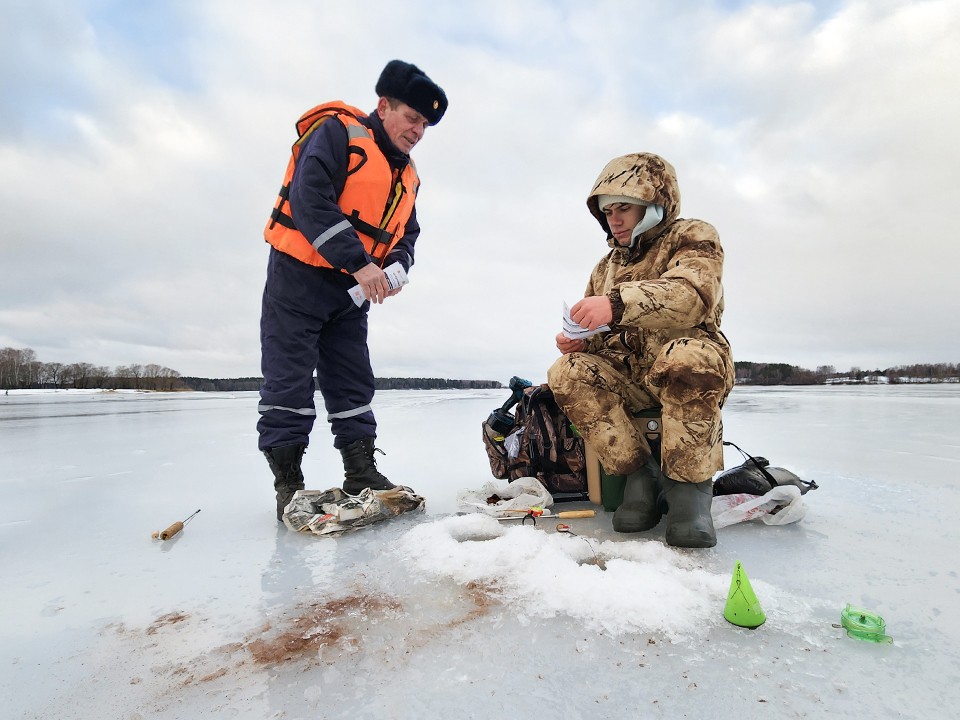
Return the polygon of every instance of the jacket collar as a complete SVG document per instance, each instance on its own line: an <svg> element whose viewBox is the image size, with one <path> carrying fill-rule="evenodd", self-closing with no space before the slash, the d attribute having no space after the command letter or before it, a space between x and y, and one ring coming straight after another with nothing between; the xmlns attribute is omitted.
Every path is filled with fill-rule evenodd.
<svg viewBox="0 0 960 720"><path fill-rule="evenodd" d="M408 164L410 159L408 155L399 150L388 136L381 120L375 110L365 118L361 119L361 122L373 131L375 141L388 160L391 166L397 169L402 169Z"/></svg>

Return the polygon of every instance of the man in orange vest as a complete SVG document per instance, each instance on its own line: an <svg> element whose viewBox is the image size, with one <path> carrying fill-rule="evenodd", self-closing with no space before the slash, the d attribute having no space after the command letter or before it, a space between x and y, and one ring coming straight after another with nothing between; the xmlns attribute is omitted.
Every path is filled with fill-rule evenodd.
<svg viewBox="0 0 960 720"><path fill-rule="evenodd" d="M260 450L264 452L274 476L278 521L296 490L305 488L301 463L316 416L314 374L345 469L344 491L353 495L366 488L385 490L395 486L377 470L375 459L376 420L371 408L375 382L367 345L367 312L371 303L381 303L403 289L389 278L404 277L414 263L414 246L420 231L414 207L420 182L409 154L428 128L440 121L448 105L444 91L414 65L395 59L385 66L375 86L379 100L370 115L339 101L322 104L306 112L297 123L298 138L292 149L282 187L263 235L271 246L261 316L262 381L258 428Z"/></svg>

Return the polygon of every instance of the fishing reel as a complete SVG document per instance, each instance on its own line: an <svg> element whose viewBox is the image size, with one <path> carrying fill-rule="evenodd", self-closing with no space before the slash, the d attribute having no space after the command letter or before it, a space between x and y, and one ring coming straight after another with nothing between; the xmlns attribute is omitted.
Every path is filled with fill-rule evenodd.
<svg viewBox="0 0 960 720"><path fill-rule="evenodd" d="M509 382L509 387L511 391L511 395L500 408L493 411L488 418L487 423L497 434L506 436L515 425L515 416L509 411L522 399L524 389L532 386L531 381L513 375Z"/></svg>

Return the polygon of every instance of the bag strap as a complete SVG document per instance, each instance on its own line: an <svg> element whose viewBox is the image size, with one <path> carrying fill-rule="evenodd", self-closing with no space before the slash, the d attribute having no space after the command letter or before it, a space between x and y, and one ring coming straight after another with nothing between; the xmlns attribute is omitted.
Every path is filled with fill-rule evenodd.
<svg viewBox="0 0 960 720"><path fill-rule="evenodd" d="M752 463L762 474L766 480L770 483L771 487L776 487L780 484L776 480L757 459L732 442L728 441L723 441L722 445L734 447ZM808 481L798 478L797 479L802 483L808 486L809 489L816 489L819 487L815 481Z"/></svg>

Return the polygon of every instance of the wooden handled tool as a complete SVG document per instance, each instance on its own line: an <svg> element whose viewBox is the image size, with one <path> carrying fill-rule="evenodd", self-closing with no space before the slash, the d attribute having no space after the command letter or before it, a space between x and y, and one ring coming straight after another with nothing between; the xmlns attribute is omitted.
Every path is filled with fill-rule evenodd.
<svg viewBox="0 0 960 720"><path fill-rule="evenodd" d="M518 509L507 509L502 512L517 514L517 520L521 515L539 517L555 517L561 519L566 519L589 518L595 517L595 510L591 509L580 510L564 511L554 514L549 509L531 508L526 510ZM508 519L516 519L509 517L499 519L503 520Z"/></svg>
<svg viewBox="0 0 960 720"><path fill-rule="evenodd" d="M184 525L183 521L177 521L161 532L159 536L160 540L167 540L178 534L183 529Z"/></svg>
<svg viewBox="0 0 960 720"><path fill-rule="evenodd" d="M153 535L154 538L159 537L160 540L167 540L172 538L182 531L186 523L200 512L200 508L183 521L177 521L158 534Z"/></svg>

